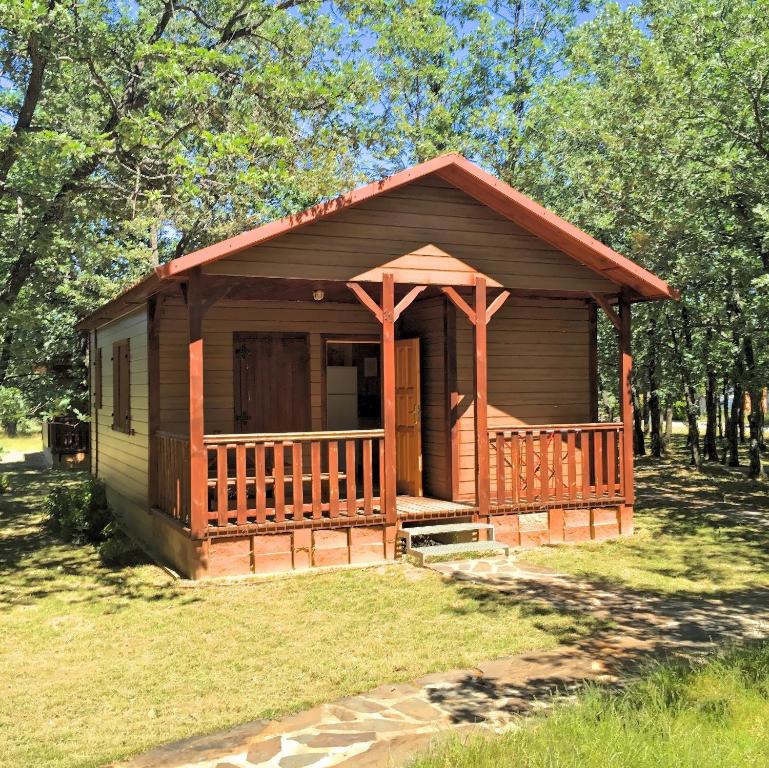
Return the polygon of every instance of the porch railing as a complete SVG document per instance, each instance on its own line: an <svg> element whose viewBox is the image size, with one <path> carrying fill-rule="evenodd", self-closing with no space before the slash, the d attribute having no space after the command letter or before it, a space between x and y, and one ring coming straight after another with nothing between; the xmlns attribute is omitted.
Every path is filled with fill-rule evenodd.
<svg viewBox="0 0 769 768"><path fill-rule="evenodd" d="M489 431L490 451L491 503L499 507L512 506L518 507L610 501L624 496L622 443L623 437L623 424L614 422L555 425L539 425L493 429Z"/></svg>
<svg viewBox="0 0 769 768"><path fill-rule="evenodd" d="M208 523L214 528L235 524L300 523L306 520L314 521L356 518L381 514L380 490L383 486L384 452L383 429L279 434L207 435L204 440L208 461Z"/></svg>
<svg viewBox="0 0 769 768"><path fill-rule="evenodd" d="M155 454L157 465L153 505L189 527L190 505L190 447L188 437L158 431L153 437L155 444Z"/></svg>

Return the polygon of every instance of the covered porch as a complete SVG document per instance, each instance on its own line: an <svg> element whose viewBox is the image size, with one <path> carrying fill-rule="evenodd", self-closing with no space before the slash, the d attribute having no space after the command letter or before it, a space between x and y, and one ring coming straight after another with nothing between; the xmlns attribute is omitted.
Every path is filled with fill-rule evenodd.
<svg viewBox="0 0 769 768"><path fill-rule="evenodd" d="M512 296L531 301L532 291L507 291L475 271L456 277L420 275L426 282L416 283L394 271L381 270L381 281L350 282L213 278L194 271L180 285L181 304L168 315L185 324L187 412L182 429L168 429L162 410L160 360L163 341L163 297L151 299L149 333L150 391L150 484L151 508L175 521L193 541L319 529L375 526L393 530L413 522L449 520L482 520L536 512L607 507L630 510L632 501L632 448L623 437L630 432L629 353L629 304L623 296L599 297L623 338L618 384L623 394L623 422L602 423L592 420L570 423L522 424L496 408L490 425L488 347L495 314ZM340 304L363 307L378 333L324 334L320 366L327 366L329 341L375 345L377 402L366 428L330 429L328 372L310 363L309 378L320 378L321 417L312 419L315 430L250 431L254 419L236 405L233 431L207 429L206 355L204 324L216 303L236 300L256 314L283 293L299 310L304 304L296 300L314 295L314 317L333 313ZM426 368L420 386L419 357L398 356L400 337L422 336L424 358L432 353L419 323L409 322L409 311L437 304L471 332L470 410L464 417L471 427L471 440L462 445L459 430L461 405L456 383L449 380L436 396ZM429 409L437 410L432 422L446 422L445 458L437 460L423 444ZM598 302L590 294L536 297L539 302L568 301L594 316ZM456 368L457 343L450 332L439 339L446 369ZM447 461L450 478L443 484L422 482ZM460 482L467 448L471 450L470 490ZM590 377L590 415L597 410L594 377ZM293 366L296 360L265 359L264 366ZM416 481L404 455L417 456ZM229 386L238 388L237 352ZM595 366L594 354L585 369ZM267 410L279 410L271 400Z"/></svg>

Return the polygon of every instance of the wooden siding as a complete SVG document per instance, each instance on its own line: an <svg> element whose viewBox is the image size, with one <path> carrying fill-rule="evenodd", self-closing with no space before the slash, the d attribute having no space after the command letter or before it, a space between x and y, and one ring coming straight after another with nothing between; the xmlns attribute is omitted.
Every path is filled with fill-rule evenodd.
<svg viewBox="0 0 769 768"><path fill-rule="evenodd" d="M515 425L581 423L590 421L590 324L588 304L582 301L559 301L510 298L490 321L488 332L488 373L489 429ZM463 317L457 316L456 325L458 411L456 415L458 422L457 454L459 499L473 499L475 491L474 470L475 462L473 397L473 326Z"/></svg>
<svg viewBox="0 0 769 768"><path fill-rule="evenodd" d="M423 180L342 211L331 217L220 260L204 267L206 273L288 278L300 275L305 278L334 280L379 279L379 267L389 263L399 281L442 284L449 276L460 280L477 270L486 274L491 282L520 289L617 292L617 285L544 242L436 176L428 176Z"/></svg>
<svg viewBox="0 0 769 768"><path fill-rule="evenodd" d="M101 408L97 408L93 390L91 395L93 433L92 470L112 491L111 502L118 507L117 512L124 513L119 507L122 500L146 507L148 488L148 376L147 353L147 311L143 307L97 330L94 354L102 356ZM130 355L130 433L119 431L113 428L113 343L129 341Z"/></svg>
<svg viewBox="0 0 769 768"><path fill-rule="evenodd" d="M269 301L257 302L223 300L215 304L204 319L204 361L205 429L208 434L234 432L233 337L234 332L309 332L310 348L311 420L313 430L322 430L322 336L327 334L352 335L379 335L380 326L367 310L356 304ZM160 429L186 435L188 431L187 351L186 310L181 300L167 300L162 306L160 322Z"/></svg>
<svg viewBox="0 0 769 768"><path fill-rule="evenodd" d="M416 336L420 339L423 476L424 493L427 497L451 499L450 450L450 426L448 412L446 331L445 325L448 308L446 298L434 298L416 302L401 316L399 336L405 338Z"/></svg>
<svg viewBox="0 0 769 768"><path fill-rule="evenodd" d="M590 341L589 309L585 302L510 298L489 324L489 427L551 423L581 423L590 421L589 345ZM470 500L474 497L473 338L471 325L440 297L413 303L398 322L400 336L419 335L422 340L423 456L425 494L451 498L446 461L455 466L457 498ZM310 333L311 418L313 431L322 429L322 335L378 335L380 327L368 311L355 304L299 302L254 302L225 300L214 305L204 320L206 433L230 433L234 431L233 334L239 331L289 331ZM185 308L180 300L167 300L162 307L160 323L160 429L187 435L188 412ZM443 337L445 322L456 323L456 456L451 455L449 435L451 424L445 409L447 379Z"/></svg>

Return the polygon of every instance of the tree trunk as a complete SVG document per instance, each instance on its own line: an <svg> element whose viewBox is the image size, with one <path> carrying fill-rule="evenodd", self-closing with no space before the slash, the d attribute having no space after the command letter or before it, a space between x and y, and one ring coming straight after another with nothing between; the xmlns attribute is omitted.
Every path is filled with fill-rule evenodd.
<svg viewBox="0 0 769 768"><path fill-rule="evenodd" d="M673 409L671 405L667 405L665 409L665 428L663 442L663 452L667 454L669 450L671 439L672 441L673 421Z"/></svg>
<svg viewBox="0 0 769 768"><path fill-rule="evenodd" d="M690 454L690 464L698 470L701 468L702 458L698 420L699 412L699 404L695 387L691 386L687 387L686 395L687 411L688 435L688 446Z"/></svg>
<svg viewBox="0 0 769 768"><path fill-rule="evenodd" d="M751 407L749 417L749 433L750 437L749 446L749 477L753 479L758 479L761 475L761 455L760 451L761 421L761 392L760 388L750 390Z"/></svg>
<svg viewBox="0 0 769 768"><path fill-rule="evenodd" d="M750 399L749 426L749 477L756 479L761 476L761 446L763 426L762 421L762 388L760 384L761 379L756 360L752 336L746 333L743 338L743 346L746 371L748 378L748 391Z"/></svg>
<svg viewBox="0 0 769 768"><path fill-rule="evenodd" d="M651 455L656 458L661 458L663 447L660 432L660 414L659 383L657 357L656 319L652 318L649 324L648 336L650 340L648 364L647 368L649 397L648 398L651 444Z"/></svg>
<svg viewBox="0 0 769 768"><path fill-rule="evenodd" d="M648 392L644 391L642 394L642 422L644 435L650 435L650 419L649 396Z"/></svg>
<svg viewBox="0 0 769 768"><path fill-rule="evenodd" d="M687 360L695 354L692 334L691 321L688 307L683 302L680 307L682 332L680 337L669 316L666 317L673 345L673 350L685 395L688 430L688 439L687 444L690 454L690 462L698 471L701 467L702 457L701 451L698 420L699 412L699 404L693 371Z"/></svg>
<svg viewBox="0 0 769 768"><path fill-rule="evenodd" d="M740 444L745 442L745 402L744 393L741 388L741 391L738 405L737 420Z"/></svg>
<svg viewBox="0 0 769 768"><path fill-rule="evenodd" d="M738 428L740 409L740 404L742 401L742 386L740 382L735 381L733 389L731 408L729 419L727 425L728 465L734 467L740 466L739 455L739 432Z"/></svg>
<svg viewBox="0 0 769 768"><path fill-rule="evenodd" d="M721 437L725 437L728 430L729 418L730 420L728 393L729 389L728 382L728 378L724 376L722 388L722 403L723 417L724 433Z"/></svg>
<svg viewBox="0 0 769 768"><path fill-rule="evenodd" d="M638 402L638 397L636 389L632 387L633 413L633 447L635 455L645 456L645 440L642 417L642 410Z"/></svg>
<svg viewBox="0 0 769 768"><path fill-rule="evenodd" d="M716 396L717 406L717 439L722 440L724 436L723 427L723 413L719 399L719 395Z"/></svg>
<svg viewBox="0 0 769 768"><path fill-rule="evenodd" d="M706 386L706 425L704 447L705 458L709 461L719 461L716 436L718 415L719 411L717 397L717 374L711 360L708 360ZM707 333L708 339L710 341L710 333Z"/></svg>

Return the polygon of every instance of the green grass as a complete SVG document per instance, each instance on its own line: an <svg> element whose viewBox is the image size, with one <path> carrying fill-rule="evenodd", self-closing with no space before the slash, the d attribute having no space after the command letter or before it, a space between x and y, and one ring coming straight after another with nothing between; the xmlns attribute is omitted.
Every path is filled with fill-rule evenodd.
<svg viewBox="0 0 769 768"><path fill-rule="evenodd" d="M29 435L20 435L12 437L2 434L0 436L0 461L5 453L18 451L28 453L42 451L42 434L38 431Z"/></svg>
<svg viewBox="0 0 769 768"><path fill-rule="evenodd" d="M683 465L683 451L680 442L676 454L665 460L640 459L636 472L638 495L635 511L636 530L633 537L608 542L544 548L526 553L525 560L602 584L609 584L666 596L694 597L698 595L725 596L746 590L769 586L769 482L748 480L743 473L716 465L705 465L703 473L696 473Z"/></svg>
<svg viewBox="0 0 769 768"><path fill-rule="evenodd" d="M481 660L574 641L601 628L590 617L566 613L537 600L490 601L488 589L444 582L435 573L403 564L371 569L193 586L172 582L159 568L149 565L114 572L101 566L92 548L61 544L41 529L40 500L52 482L77 476L73 472L11 472L12 492L0 501L0 766L99 766L164 742L260 718L272 718L391 681L407 680L428 672L469 666Z"/></svg>
<svg viewBox="0 0 769 768"><path fill-rule="evenodd" d="M539 715L500 737L451 738L411 764L411 768L613 768L709 768L769 766L769 643L728 651L706 661L660 664L639 681L620 693L594 687L586 690L576 704L556 706L548 716Z"/></svg>

